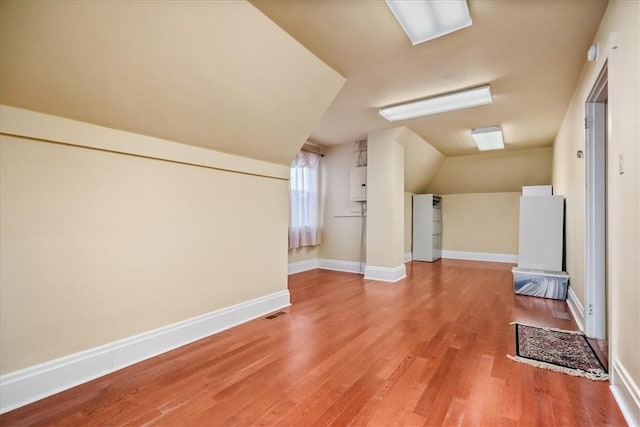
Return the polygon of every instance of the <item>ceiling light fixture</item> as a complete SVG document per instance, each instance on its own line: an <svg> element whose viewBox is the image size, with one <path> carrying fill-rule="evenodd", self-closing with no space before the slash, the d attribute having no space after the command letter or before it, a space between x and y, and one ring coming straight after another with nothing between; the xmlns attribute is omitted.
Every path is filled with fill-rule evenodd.
<svg viewBox="0 0 640 427"><path fill-rule="evenodd" d="M386 0L387 4L411 41L413 45L436 38L471 25L472 22L466 0Z"/></svg>
<svg viewBox="0 0 640 427"><path fill-rule="evenodd" d="M504 143L502 131L498 126L486 127L476 128L472 130L472 136L479 150L483 151L500 149L504 149Z"/></svg>
<svg viewBox="0 0 640 427"><path fill-rule="evenodd" d="M493 102L489 85L480 87L442 95L425 99L414 101L383 108L379 110L379 114L389 121L397 121L439 113L483 105L489 104Z"/></svg>

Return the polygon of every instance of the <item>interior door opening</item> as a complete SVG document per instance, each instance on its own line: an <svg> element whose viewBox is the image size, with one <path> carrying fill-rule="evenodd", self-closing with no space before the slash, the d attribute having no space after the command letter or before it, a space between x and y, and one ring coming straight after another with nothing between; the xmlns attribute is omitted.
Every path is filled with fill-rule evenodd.
<svg viewBox="0 0 640 427"><path fill-rule="evenodd" d="M607 278L607 208L608 204L607 176L608 86L607 65L606 62L588 97L585 105L586 119L586 154L586 232L585 236L586 248L585 271L585 333L588 337L596 339L604 354L608 353L607 345L609 317L608 303L609 297Z"/></svg>

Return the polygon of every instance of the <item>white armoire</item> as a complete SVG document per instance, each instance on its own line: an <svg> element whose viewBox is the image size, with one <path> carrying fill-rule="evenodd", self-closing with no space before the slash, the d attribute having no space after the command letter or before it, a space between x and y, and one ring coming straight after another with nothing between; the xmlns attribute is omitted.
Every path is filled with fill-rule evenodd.
<svg viewBox="0 0 640 427"><path fill-rule="evenodd" d="M412 256L414 261L427 261L432 262L441 258L442 250L442 202L440 196L432 194L413 195L413 207Z"/></svg>

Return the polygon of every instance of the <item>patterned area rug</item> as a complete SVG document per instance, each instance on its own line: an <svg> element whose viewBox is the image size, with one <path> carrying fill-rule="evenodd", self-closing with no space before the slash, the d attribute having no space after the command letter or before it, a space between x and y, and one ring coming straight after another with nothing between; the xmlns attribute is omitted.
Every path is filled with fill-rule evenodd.
<svg viewBox="0 0 640 427"><path fill-rule="evenodd" d="M584 335L577 331L568 331L551 328L543 328L524 325L516 323L516 356L507 355L509 359L534 366L574 376L580 376L598 381L608 380L607 372Z"/></svg>

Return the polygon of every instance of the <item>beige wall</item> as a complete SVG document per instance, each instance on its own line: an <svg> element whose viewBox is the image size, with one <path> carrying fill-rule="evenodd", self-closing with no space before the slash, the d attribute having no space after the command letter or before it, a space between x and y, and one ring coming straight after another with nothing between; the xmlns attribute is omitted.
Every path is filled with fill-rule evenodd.
<svg viewBox="0 0 640 427"><path fill-rule="evenodd" d="M505 254L518 254L519 198L522 186L551 184L553 151L551 147L525 150L482 153L471 155L446 158L429 187L429 192L443 195L443 250Z"/></svg>
<svg viewBox="0 0 640 427"><path fill-rule="evenodd" d="M101 150L6 135L15 123L3 114L0 149L0 372L4 374L248 300L287 289L286 273L287 181L282 179L281 166L272 166L272 178L106 151L111 147L138 149L151 140L142 136L54 118L49 123L62 124L58 130L41 123L33 130L57 140L60 128L69 131L74 143L101 144ZM154 158L162 149L186 156L195 148L158 140L148 154ZM267 174L267 164L248 159L244 166ZM218 165L237 166L225 155L220 155ZM22 118L38 119L24 111Z"/></svg>
<svg viewBox="0 0 640 427"><path fill-rule="evenodd" d="M443 214L443 250L493 253L502 254L518 254L518 248L519 206L520 192L507 193L452 194L443 196L442 204Z"/></svg>
<svg viewBox="0 0 640 427"><path fill-rule="evenodd" d="M412 252L412 229L413 207L413 193L405 192L404 195L404 253L406 254Z"/></svg>
<svg viewBox="0 0 640 427"><path fill-rule="evenodd" d="M308 247L303 247L294 249L288 251L288 263L292 263L304 261L318 258L319 246L310 246Z"/></svg>
<svg viewBox="0 0 640 427"><path fill-rule="evenodd" d="M553 151L551 147L543 148L513 151L490 152L471 155L446 158L442 166L429 187L429 193L442 194L469 193L509 192L520 192L522 186L533 185L545 185L551 183L552 160Z"/></svg>
<svg viewBox="0 0 640 427"><path fill-rule="evenodd" d="M367 268L374 267L395 268L404 264L404 240L405 227L404 204L404 147L398 142L398 138L403 128L393 129L369 133L368 138L367 200L366 257Z"/></svg>
<svg viewBox="0 0 640 427"><path fill-rule="evenodd" d="M364 262L364 249L361 245L363 226L365 219L359 216L361 206L360 202L350 202L350 169L356 166L352 142L328 148L325 152L325 156L321 161L322 166L323 196L323 223L322 242L319 248L318 254L320 258L359 262Z"/></svg>
<svg viewBox="0 0 640 427"><path fill-rule="evenodd" d="M613 323L609 325L613 340L612 347L613 365L620 367L627 372L637 391L640 384L640 312L640 287L638 283L640 259L639 174L640 161L639 152L640 131L639 126L640 108L639 104L640 84L640 2L611 0L595 39L600 44L601 52L598 63L586 63L554 145L553 183L557 191L566 196L567 228L566 244L567 270L571 276L571 287L584 305L585 185L585 160L576 159L576 150L585 150L584 104L605 58L609 58L608 78L609 82L608 105L612 118L608 145L609 169L609 186L608 229L610 244L607 250L609 255L608 276L610 295L610 307ZM617 173L617 161L620 155L624 156L625 167L622 175ZM612 32L616 33L616 50L609 43Z"/></svg>

